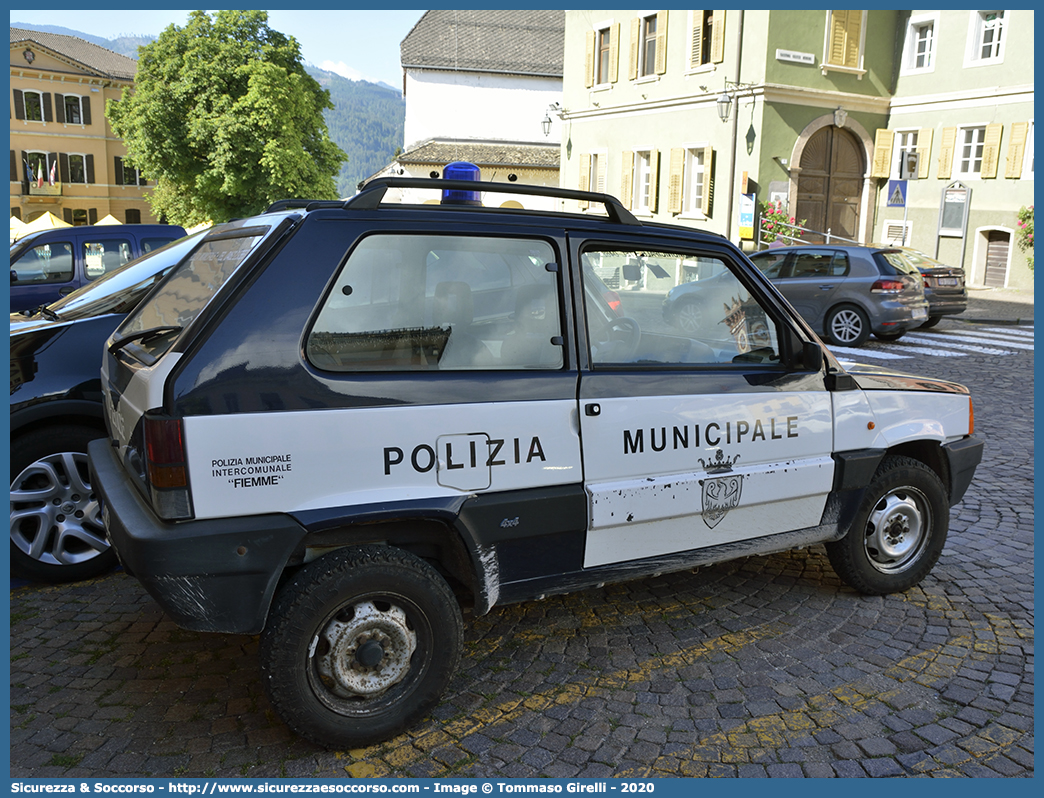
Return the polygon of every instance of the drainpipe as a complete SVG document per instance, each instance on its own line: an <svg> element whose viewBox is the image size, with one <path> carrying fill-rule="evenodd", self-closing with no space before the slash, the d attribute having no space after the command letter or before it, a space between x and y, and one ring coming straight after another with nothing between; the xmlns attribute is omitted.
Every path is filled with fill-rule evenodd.
<svg viewBox="0 0 1044 798"><path fill-rule="evenodd" d="M738 127L740 114L739 109L739 99L737 95L735 112L733 115L731 137L731 151L726 211L726 224L725 237L731 241L731 236L736 167L736 153L738 137ZM741 82L741 74L740 74L742 54L744 11L740 9L738 29L735 64L733 70L736 82Z"/></svg>

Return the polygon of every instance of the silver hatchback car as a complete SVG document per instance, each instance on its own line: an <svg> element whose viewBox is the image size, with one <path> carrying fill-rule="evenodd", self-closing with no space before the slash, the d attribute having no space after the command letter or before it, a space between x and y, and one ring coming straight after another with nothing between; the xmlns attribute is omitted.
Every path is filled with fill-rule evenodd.
<svg viewBox="0 0 1044 798"><path fill-rule="evenodd" d="M817 332L822 333L834 343L843 346L861 346L872 332L879 339L889 341L898 339L908 330L924 323L928 318L928 305L924 293L924 279L914 264L897 248L819 245L776 248L754 254L751 259Z"/></svg>

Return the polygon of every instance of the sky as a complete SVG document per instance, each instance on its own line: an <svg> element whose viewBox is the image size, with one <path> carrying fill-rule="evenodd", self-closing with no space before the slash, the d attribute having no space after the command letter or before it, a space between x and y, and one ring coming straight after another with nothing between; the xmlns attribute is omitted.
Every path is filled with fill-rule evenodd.
<svg viewBox="0 0 1044 798"><path fill-rule="evenodd" d="M399 45L424 12L420 10L269 10L269 27L296 38L300 46L303 60L325 70L338 73L349 79L383 82L401 91L402 83ZM122 34L157 35L170 24L185 26L189 11L139 10L83 10L70 8L59 10L10 10L10 22L43 25L57 25L110 39Z"/></svg>

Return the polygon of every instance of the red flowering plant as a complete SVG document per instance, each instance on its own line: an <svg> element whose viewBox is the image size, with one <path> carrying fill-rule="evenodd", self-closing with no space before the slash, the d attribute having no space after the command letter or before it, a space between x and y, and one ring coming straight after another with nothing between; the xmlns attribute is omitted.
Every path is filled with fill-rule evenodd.
<svg viewBox="0 0 1044 798"><path fill-rule="evenodd" d="M1018 225L1016 236L1017 242L1020 248L1025 251L1029 250L1028 261L1029 266L1032 271L1034 262L1033 253L1034 244L1033 236L1034 206L1024 207L1017 212Z"/></svg>
<svg viewBox="0 0 1044 798"><path fill-rule="evenodd" d="M761 242L770 243L779 239L782 243L787 244L801 238L802 231L798 228L805 224L805 220L796 223L795 217L789 215L781 203L769 202L761 202Z"/></svg>

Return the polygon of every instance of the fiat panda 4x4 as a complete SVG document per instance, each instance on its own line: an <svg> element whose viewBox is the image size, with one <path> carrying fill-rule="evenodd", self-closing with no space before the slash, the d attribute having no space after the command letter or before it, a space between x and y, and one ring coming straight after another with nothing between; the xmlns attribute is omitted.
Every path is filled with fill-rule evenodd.
<svg viewBox="0 0 1044 798"><path fill-rule="evenodd" d="M475 182L392 178L375 180L349 202L281 202L262 215L215 227L111 336L104 352L102 379L110 438L90 445L90 460L107 534L124 566L185 629L261 635L259 657L266 691L277 713L298 733L324 746L355 747L396 736L433 710L460 659L463 614L618 580L822 543L843 582L866 595L903 591L926 577L944 549L950 506L960 501L981 458L969 392L957 384L862 367L845 369L740 250L721 237L679 227L640 223L609 195L496 183L480 184L484 193L548 196L574 210L557 212L475 206ZM662 296L678 283L727 274L732 289L684 333L662 321ZM416 199L424 189L447 193L441 205ZM390 202L398 192L412 192L411 205Z"/></svg>

